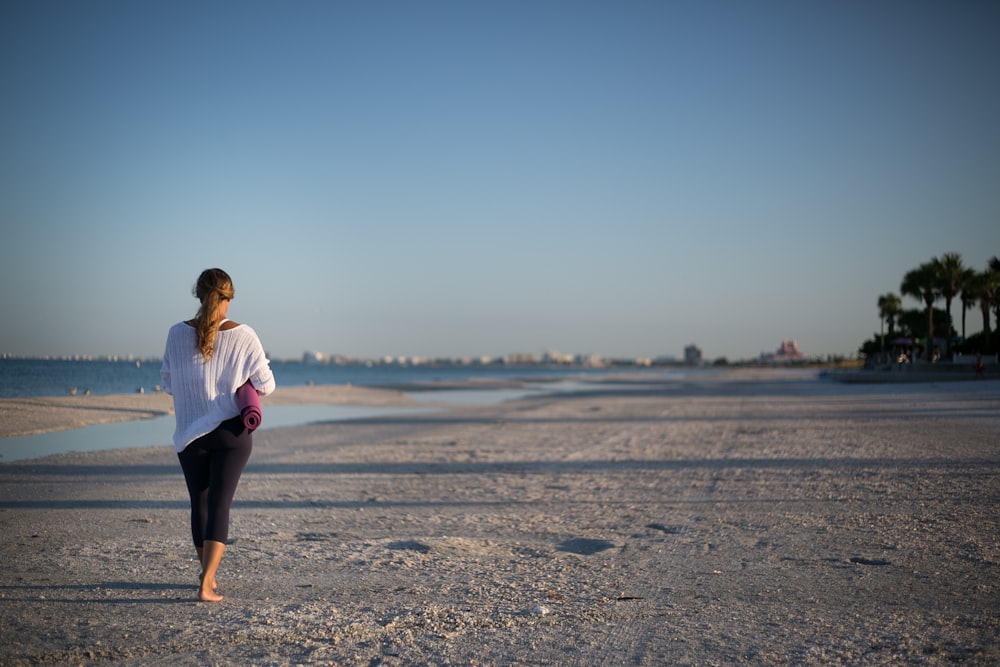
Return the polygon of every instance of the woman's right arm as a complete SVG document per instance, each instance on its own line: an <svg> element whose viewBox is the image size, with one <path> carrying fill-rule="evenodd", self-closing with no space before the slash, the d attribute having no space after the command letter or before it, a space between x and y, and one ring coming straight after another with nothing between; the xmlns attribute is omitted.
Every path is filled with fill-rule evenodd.
<svg viewBox="0 0 1000 667"><path fill-rule="evenodd" d="M165 393L172 395L171 374L170 372L169 333L163 356L163 360L160 371L161 381L161 387Z"/></svg>

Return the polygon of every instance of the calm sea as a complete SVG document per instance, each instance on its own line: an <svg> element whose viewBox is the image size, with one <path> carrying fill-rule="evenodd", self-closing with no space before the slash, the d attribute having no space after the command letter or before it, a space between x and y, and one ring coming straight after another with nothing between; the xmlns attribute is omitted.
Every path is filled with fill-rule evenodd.
<svg viewBox="0 0 1000 667"><path fill-rule="evenodd" d="M402 388L428 382L457 382L474 379L523 380L527 384L521 388L455 389L411 393L419 402L487 404L539 393L586 390L584 380L622 373L623 368L585 369L561 366L364 365L315 365L296 362L271 362L278 386L330 385L391 386ZM91 361L0 359L0 398L59 396L74 388L78 394L90 389L91 394L117 394L154 391L160 380L158 361ZM0 439L0 463L27 459L67 452L150 446L169 446L174 423L170 415L152 419L90 426L82 429ZM264 422L266 428L351 419L424 410L419 406L412 409L325 405L268 406ZM681 378L697 369L650 369L642 372L651 379Z"/></svg>
<svg viewBox="0 0 1000 667"><path fill-rule="evenodd" d="M270 364L278 386L330 385L385 386L399 386L430 382L454 382L473 379L544 380L581 380L636 370L619 368L594 369L563 366L527 365L398 365L372 364L320 365L276 360ZM88 390L93 394L118 394L154 391L160 383L160 361L105 361L14 359L0 359L0 398L60 396L72 391L82 393ZM645 371L652 377L677 376L679 370L650 369Z"/></svg>

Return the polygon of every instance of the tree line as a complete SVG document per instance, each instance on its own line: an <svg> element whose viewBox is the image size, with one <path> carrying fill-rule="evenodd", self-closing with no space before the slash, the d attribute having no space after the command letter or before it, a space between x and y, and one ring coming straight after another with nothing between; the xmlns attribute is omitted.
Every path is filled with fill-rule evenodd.
<svg viewBox="0 0 1000 667"><path fill-rule="evenodd" d="M909 339L908 347L912 346L929 362L942 353L947 359L952 353L993 354L1000 352L1000 333L991 328L991 315L1000 324L1000 258L993 256L982 271L978 271L965 265L959 253L945 253L910 270L904 275L900 287L900 295L891 292L879 296L877 302L882 331L863 344L859 351L868 358L904 344L901 339ZM982 319L982 330L975 334L966 337L966 313L977 305ZM956 298L961 305L961 334L953 327L952 306ZM923 303L923 309L904 310L901 296L912 298ZM945 306L943 311L935 307L942 300Z"/></svg>

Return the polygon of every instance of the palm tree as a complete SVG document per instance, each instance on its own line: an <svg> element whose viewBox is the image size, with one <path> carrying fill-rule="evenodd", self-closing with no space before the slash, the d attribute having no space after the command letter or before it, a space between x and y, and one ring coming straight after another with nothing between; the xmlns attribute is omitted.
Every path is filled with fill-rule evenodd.
<svg viewBox="0 0 1000 667"><path fill-rule="evenodd" d="M966 312L978 301L975 292L975 286L976 272L970 268L966 268L961 279L961 292L960 297L962 308L962 319L961 323L963 341L966 337Z"/></svg>
<svg viewBox="0 0 1000 667"><path fill-rule="evenodd" d="M878 305L880 320L888 324L888 332L891 340L894 336L896 317L902 312L902 306L900 298L892 292L880 296L878 299ZM884 337L883 335L881 347L884 351Z"/></svg>
<svg viewBox="0 0 1000 667"><path fill-rule="evenodd" d="M972 292L979 304L982 315L983 325L984 344L988 346L991 337L990 316L991 306L995 305L997 291L1000 286L1000 273L988 267L984 271L976 273L975 277L972 283Z"/></svg>
<svg viewBox="0 0 1000 667"><path fill-rule="evenodd" d="M992 304L994 311L994 316L997 321L998 328L1000 325L1000 285L996 285L993 289L992 298ZM1000 258L993 256L988 263L988 272L992 273L995 277L997 282L1000 283Z"/></svg>
<svg viewBox="0 0 1000 667"><path fill-rule="evenodd" d="M908 271L905 275L900 288L903 295L912 297L925 303L927 315L927 338L926 353L928 362L933 359L933 342L934 338L933 317L933 305L939 295L939 283L936 259L922 264L917 268Z"/></svg>
<svg viewBox="0 0 1000 667"><path fill-rule="evenodd" d="M938 275L940 295L945 299L946 311L948 317L945 353L946 357L950 351L950 347L952 323L951 308L952 300L960 293L962 279L966 269L962 262L961 254L952 252L943 254L941 258L933 260Z"/></svg>

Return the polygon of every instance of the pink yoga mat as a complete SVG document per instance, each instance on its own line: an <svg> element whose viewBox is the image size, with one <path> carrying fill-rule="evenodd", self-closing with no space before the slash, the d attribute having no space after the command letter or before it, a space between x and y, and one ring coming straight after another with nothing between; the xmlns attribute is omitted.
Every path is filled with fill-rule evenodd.
<svg viewBox="0 0 1000 667"><path fill-rule="evenodd" d="M260 426L262 419L262 415L259 396L249 380L236 390L236 394L237 402L240 409L243 422L248 431L252 432Z"/></svg>

